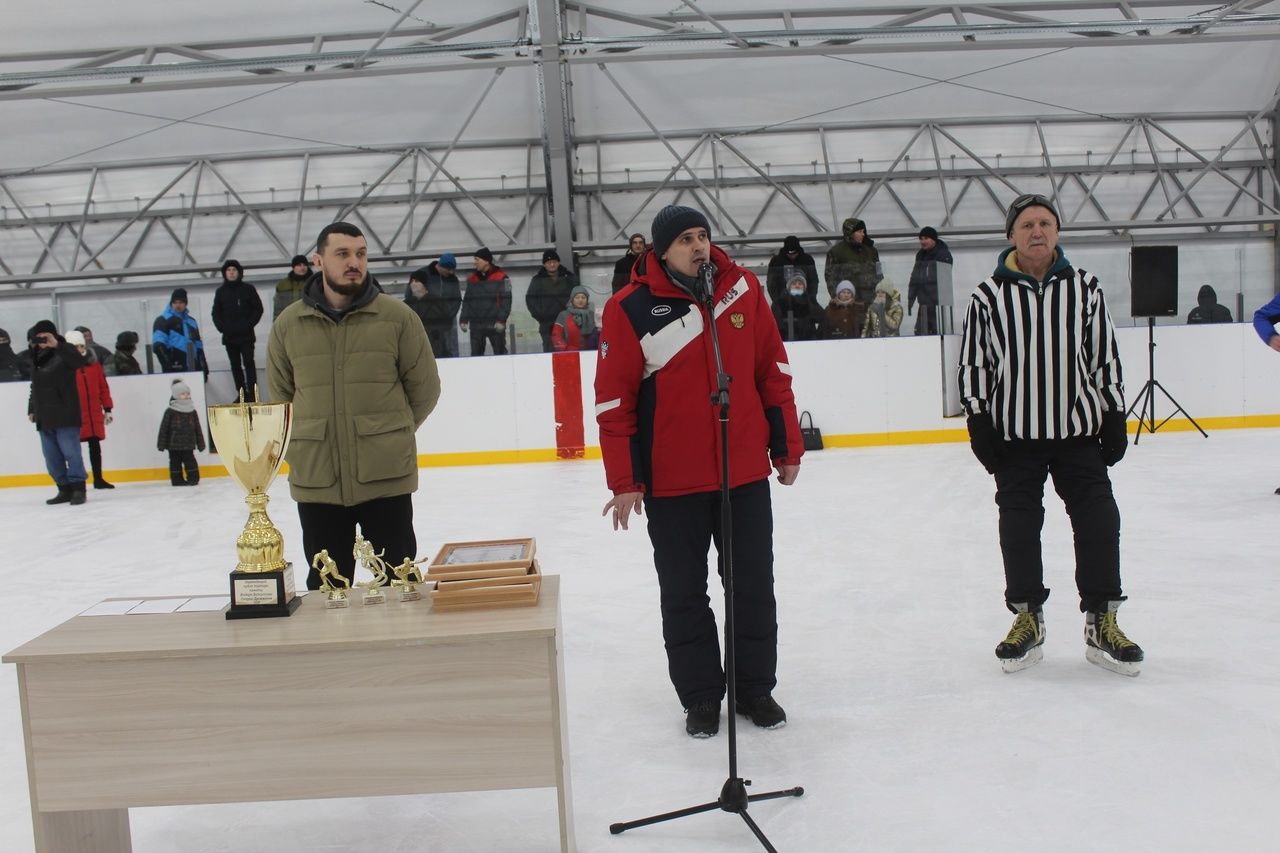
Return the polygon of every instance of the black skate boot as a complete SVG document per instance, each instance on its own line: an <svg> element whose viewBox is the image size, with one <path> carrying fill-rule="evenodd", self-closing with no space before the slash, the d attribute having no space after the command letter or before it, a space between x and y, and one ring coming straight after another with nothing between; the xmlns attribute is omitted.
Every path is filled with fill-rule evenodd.
<svg viewBox="0 0 1280 853"><path fill-rule="evenodd" d="M1086 612L1085 636L1086 644L1086 659L1093 664L1120 674L1133 677L1140 674L1140 665L1144 658L1143 650L1126 636L1117 623L1115 614L1122 600L1107 601L1105 609Z"/></svg>
<svg viewBox="0 0 1280 853"><path fill-rule="evenodd" d="M1040 662L1043 658L1042 646L1046 635L1042 610L1038 606L1033 609L1026 603L1013 603L1009 605L1015 612L1015 618L1007 636L996 648L996 653L1004 672L1011 673L1030 667Z"/></svg>

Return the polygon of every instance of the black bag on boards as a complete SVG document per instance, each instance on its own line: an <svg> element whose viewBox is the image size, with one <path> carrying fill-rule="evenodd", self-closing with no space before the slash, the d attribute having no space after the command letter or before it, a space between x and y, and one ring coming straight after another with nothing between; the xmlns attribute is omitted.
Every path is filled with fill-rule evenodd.
<svg viewBox="0 0 1280 853"><path fill-rule="evenodd" d="M816 450L820 450L824 449L822 434L820 429L813 426L812 416L807 410L801 413L799 421L802 438L803 446L806 451ZM809 425L806 428L805 421L807 417Z"/></svg>

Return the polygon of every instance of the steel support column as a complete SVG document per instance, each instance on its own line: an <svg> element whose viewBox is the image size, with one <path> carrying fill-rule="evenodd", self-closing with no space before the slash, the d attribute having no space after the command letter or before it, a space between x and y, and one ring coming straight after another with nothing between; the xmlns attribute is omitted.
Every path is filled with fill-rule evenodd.
<svg viewBox="0 0 1280 853"><path fill-rule="evenodd" d="M551 238L564 262L573 267L573 196L570 159L571 87L568 64L562 61L560 0L529 0L530 22L536 29L535 37L540 48L537 67L539 89L543 102L543 118L542 133L545 169L552 226Z"/></svg>

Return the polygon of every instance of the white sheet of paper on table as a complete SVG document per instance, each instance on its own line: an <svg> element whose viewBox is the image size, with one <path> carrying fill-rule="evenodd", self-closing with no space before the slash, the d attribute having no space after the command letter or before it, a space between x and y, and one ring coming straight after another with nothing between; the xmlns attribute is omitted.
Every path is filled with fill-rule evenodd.
<svg viewBox="0 0 1280 853"><path fill-rule="evenodd" d="M230 596L198 596L190 599L177 608L177 612L196 612L219 611L225 609L230 603Z"/></svg>
<svg viewBox="0 0 1280 853"><path fill-rule="evenodd" d="M119 615L127 613L134 607L141 603L142 599L126 599L122 600L104 600L82 612L80 616L92 616Z"/></svg>

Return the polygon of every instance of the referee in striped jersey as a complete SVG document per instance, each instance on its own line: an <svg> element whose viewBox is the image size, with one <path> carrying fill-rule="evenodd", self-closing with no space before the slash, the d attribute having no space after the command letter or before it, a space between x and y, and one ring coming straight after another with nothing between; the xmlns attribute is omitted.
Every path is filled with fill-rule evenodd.
<svg viewBox="0 0 1280 853"><path fill-rule="evenodd" d="M1008 208L1005 231L1012 246L1001 253L994 274L976 287L966 311L958 375L972 451L995 481L1008 608L1015 614L1014 624L995 652L1005 672L1021 670L1042 660L1045 631L1042 607L1050 592L1044 585L1040 535L1044 519L1043 496L1047 476L1064 502L1074 533L1077 586L1085 618L1086 659L1120 674L1137 675L1144 653L1124 635L1116 621L1116 610L1123 600L1119 564L1119 513L1106 469L1124 457L1127 439L1121 368L1112 324L1097 278L1072 265L1058 246L1059 218L1053 203L1042 195L1022 195Z"/></svg>

